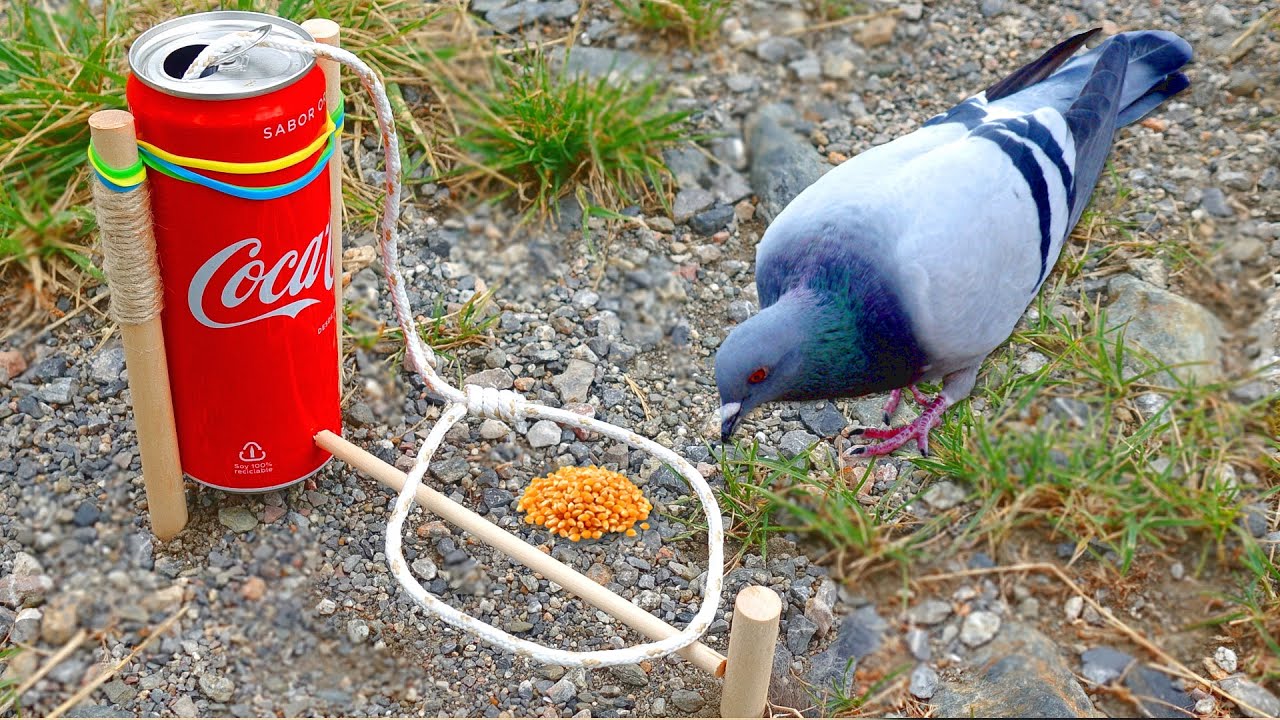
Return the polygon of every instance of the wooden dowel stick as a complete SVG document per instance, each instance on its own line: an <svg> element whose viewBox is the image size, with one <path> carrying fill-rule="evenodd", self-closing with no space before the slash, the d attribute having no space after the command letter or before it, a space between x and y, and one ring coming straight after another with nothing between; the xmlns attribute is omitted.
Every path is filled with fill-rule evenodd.
<svg viewBox="0 0 1280 720"><path fill-rule="evenodd" d="M185 527L188 518L161 319L158 313L141 323L120 323L149 512L154 535L162 541L170 540ZM101 160L110 167L123 168L133 166L138 160L134 119L130 113L118 109L95 112L89 119L94 147ZM146 216L144 236L126 239L146 249L154 267L154 239L151 234L149 198L140 192L137 212ZM110 243L103 242L104 253L109 251ZM108 259L104 263L108 268L113 263ZM122 292L122 288L113 288L113 292Z"/></svg>
<svg viewBox="0 0 1280 720"><path fill-rule="evenodd" d="M420 484L416 496L417 503L428 510L478 538L651 639L660 640L676 635L679 631L585 576L427 486ZM316 437L316 443L339 459L398 493L403 487L406 477L404 473L329 431L321 431ZM695 643L678 651L681 655L701 669L714 675L720 674L724 656L701 643Z"/></svg>
<svg viewBox="0 0 1280 720"><path fill-rule="evenodd" d="M762 717L766 706L773 660L778 636L782 604L776 592L764 586L747 586L737 595L731 627L721 704L721 717L728 718Z"/></svg>
<svg viewBox="0 0 1280 720"><path fill-rule="evenodd" d="M342 263L343 254L342 241L343 198L342 189L343 159L340 132L335 139L334 152L329 162L330 189L332 202L330 227L335 299L335 309L340 392L343 381L342 354L342 332L344 316L343 304ZM340 63L326 59L317 59L317 63L324 73L326 81L326 106L331 113L341 102L341 90ZM302 26L318 43L338 47L340 46L340 26L332 20L321 18L313 18L303 22Z"/></svg>

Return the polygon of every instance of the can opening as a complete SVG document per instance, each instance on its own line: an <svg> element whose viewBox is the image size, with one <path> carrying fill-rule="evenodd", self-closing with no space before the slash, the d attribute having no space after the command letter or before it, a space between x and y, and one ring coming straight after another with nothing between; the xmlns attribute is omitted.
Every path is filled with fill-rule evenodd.
<svg viewBox="0 0 1280 720"><path fill-rule="evenodd" d="M206 44L198 44L182 47L172 52L164 59L163 68L166 74L175 79L180 79L202 51L209 46ZM210 66L201 73L200 78L207 77L217 72L217 66Z"/></svg>

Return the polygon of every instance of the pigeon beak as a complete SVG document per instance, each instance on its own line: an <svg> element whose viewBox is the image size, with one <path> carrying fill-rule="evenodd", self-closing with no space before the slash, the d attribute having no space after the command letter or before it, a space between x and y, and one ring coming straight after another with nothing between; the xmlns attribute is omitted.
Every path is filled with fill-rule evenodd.
<svg viewBox="0 0 1280 720"><path fill-rule="evenodd" d="M720 409L720 413L722 422L721 429L721 437L722 443L727 443L736 427L740 416L741 404L736 402L722 405Z"/></svg>

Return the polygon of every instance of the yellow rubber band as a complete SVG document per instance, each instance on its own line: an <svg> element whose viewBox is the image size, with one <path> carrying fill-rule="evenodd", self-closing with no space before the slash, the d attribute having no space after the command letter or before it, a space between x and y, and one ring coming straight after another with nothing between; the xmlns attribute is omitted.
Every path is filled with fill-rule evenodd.
<svg viewBox="0 0 1280 720"><path fill-rule="evenodd" d="M139 140L138 145L146 149L154 155L170 163L184 167L233 174L258 174L272 172L288 168L304 160L322 148L336 128L332 118L327 117L324 131L307 147L275 160L252 162L230 162L180 156L163 150L148 142Z"/></svg>

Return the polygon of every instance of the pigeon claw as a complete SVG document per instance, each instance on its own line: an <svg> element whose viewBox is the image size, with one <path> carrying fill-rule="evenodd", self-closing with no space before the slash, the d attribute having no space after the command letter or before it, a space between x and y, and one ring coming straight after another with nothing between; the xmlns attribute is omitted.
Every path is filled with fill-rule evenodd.
<svg viewBox="0 0 1280 720"><path fill-rule="evenodd" d="M858 446L845 452L849 456L880 456L890 454L911 440L916 440L922 456L929 456L929 445L928 438L930 431L940 423L943 414L950 404L942 395L927 402L921 415L909 424L897 428L879 429L865 428L861 434L869 438L881 441L872 444Z"/></svg>

